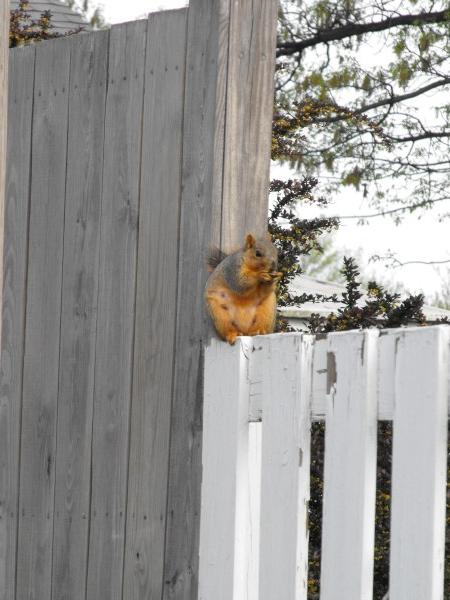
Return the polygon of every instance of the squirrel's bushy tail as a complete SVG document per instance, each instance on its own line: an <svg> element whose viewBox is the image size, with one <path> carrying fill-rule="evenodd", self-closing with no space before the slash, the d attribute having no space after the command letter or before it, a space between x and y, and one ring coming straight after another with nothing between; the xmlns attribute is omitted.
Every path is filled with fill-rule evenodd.
<svg viewBox="0 0 450 600"><path fill-rule="evenodd" d="M208 266L210 271L214 270L228 255L217 247L213 247L210 251L207 261Z"/></svg>

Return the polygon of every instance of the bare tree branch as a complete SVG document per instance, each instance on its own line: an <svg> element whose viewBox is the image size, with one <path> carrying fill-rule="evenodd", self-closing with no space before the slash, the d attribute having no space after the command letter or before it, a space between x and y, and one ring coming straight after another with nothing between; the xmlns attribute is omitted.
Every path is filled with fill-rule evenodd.
<svg viewBox="0 0 450 600"><path fill-rule="evenodd" d="M332 218L336 218L340 220L347 219L363 219L376 217L383 216L400 212L412 211L417 208L422 208L438 202L450 200L450 197L441 198L430 200L425 200L421 202L406 206L402 207L398 207L394 209L386 210L374 213L362 215L353 215L335 216Z"/></svg>
<svg viewBox="0 0 450 600"><path fill-rule="evenodd" d="M388 96L370 104L364 105L359 108L353 109L351 110L356 114L361 114L382 106L392 106L406 100L414 98L423 94L433 89L450 84L450 77L445 77L406 94L394 95ZM323 119L317 120L317 122L324 122L331 123L341 121L345 119L345 117L339 116L337 117L333 117L325 120Z"/></svg>
<svg viewBox="0 0 450 600"><path fill-rule="evenodd" d="M408 265L414 264L418 264L430 266L440 264L445 264L450 263L450 259L441 260L437 261L424 261L420 260L404 261L400 261L394 254L389 254L385 256L378 255L374 255L370 257L369 262L391 261L389 267L393 268L397 268Z"/></svg>
<svg viewBox="0 0 450 600"><path fill-rule="evenodd" d="M377 32L405 25L427 24L434 23L443 23L449 21L450 16L449 9L435 12L424 12L413 14L390 17L381 21L365 23L349 23L339 27L321 31L312 37L299 41L291 41L278 44L277 56L287 56L300 53L307 48L323 43L340 40L368 33Z"/></svg>
<svg viewBox="0 0 450 600"><path fill-rule="evenodd" d="M422 134L414 135L403 137L395 137L389 136L390 141L398 143L409 142L416 142L425 139L446 138L450 137L450 131L444 132L437 132L427 131Z"/></svg>

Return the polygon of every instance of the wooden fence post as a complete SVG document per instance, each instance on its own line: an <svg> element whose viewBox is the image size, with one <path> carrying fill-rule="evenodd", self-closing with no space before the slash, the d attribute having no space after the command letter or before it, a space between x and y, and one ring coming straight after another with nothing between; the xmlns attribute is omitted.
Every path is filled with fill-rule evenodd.
<svg viewBox="0 0 450 600"><path fill-rule="evenodd" d="M274 76L277 0L256 0L250 3L233 0L190 0L188 19L182 172L182 191L180 225L177 320L174 369L164 577L164 599L197 599L200 504L203 376L202 348L210 333L203 302L203 290L207 275L205 257L211 242L226 249L242 242L246 229L260 234L266 229L268 187Z"/></svg>

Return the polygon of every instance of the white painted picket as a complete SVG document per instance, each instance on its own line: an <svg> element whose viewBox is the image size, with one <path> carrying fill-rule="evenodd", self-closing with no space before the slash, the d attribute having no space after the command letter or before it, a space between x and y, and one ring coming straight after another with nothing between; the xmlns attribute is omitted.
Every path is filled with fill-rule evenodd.
<svg viewBox="0 0 450 600"><path fill-rule="evenodd" d="M397 363L395 379L394 433L393 437L391 554L390 571L390 600L418 599L439 600L443 599L442 584L444 563L446 487L447 447L447 402L448 388L447 381L449 349L447 329L428 328L409 333L398 338Z"/></svg>
<svg viewBox="0 0 450 600"><path fill-rule="evenodd" d="M307 600L309 470L310 466L310 428L313 420L326 420L321 579L321 600L372 600L375 511L377 420L394 420L390 581L390 600L443 600L447 431L450 368L449 359L450 329L445 326L330 334L325 340L297 333L238 339L234 348L214 339L205 352L203 464L200 546L199 600Z"/></svg>
<svg viewBox="0 0 450 600"><path fill-rule="evenodd" d="M261 457L263 467L261 476L260 543L260 599L291 598L306 600L307 586L307 503L309 499L310 397L309 390L312 349L311 339L289 334L276 339L271 336L261 339L263 386L262 450ZM278 364L280 356L284 357L282 369ZM286 519L286 515L291 515L292 519ZM296 596L291 594L296 589Z"/></svg>
<svg viewBox="0 0 450 600"><path fill-rule="evenodd" d="M368 600L372 597L376 484L377 409L375 392L378 330L332 335L329 341L329 355L335 357L330 368L330 401L327 406L325 448L323 514L322 532L321 597L325 600Z"/></svg>
<svg viewBox="0 0 450 600"><path fill-rule="evenodd" d="M212 375L205 380L203 421L204 425L203 447L207 452L203 465L200 544L204 558L199 564L199 600L228 600L236 598L248 598L248 591L253 583L248 581L250 547L249 474L249 424L248 420L249 404L249 357L252 347L250 339L242 338L235 348L214 344L206 355L206 372ZM222 386L217 387L218 377L222 382Z"/></svg>

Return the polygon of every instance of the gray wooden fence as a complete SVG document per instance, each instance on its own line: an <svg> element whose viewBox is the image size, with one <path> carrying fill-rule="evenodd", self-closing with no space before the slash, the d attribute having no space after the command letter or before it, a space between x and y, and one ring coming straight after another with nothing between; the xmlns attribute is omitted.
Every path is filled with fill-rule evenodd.
<svg viewBox="0 0 450 600"><path fill-rule="evenodd" d="M211 242L226 248L240 242L246 230L263 232L266 216L277 1L191 0L189 9L153 14L148 20L115 26L109 31L78 35L10 51L10 66L4 292L0 398L0 600L144 600L195 599L197 595L201 463L202 347L210 334L201 296L206 277L205 254Z"/></svg>

